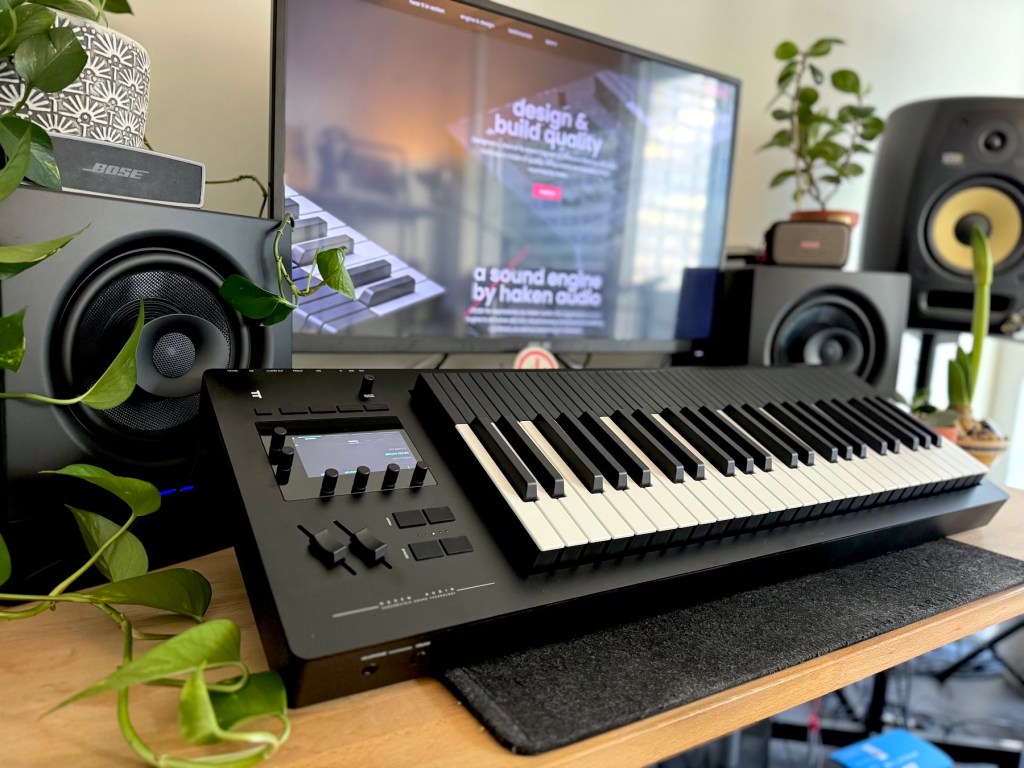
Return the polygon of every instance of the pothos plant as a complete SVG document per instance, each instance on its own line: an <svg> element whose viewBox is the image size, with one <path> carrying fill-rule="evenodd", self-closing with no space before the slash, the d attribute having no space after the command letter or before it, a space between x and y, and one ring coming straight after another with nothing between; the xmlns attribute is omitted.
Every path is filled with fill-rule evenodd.
<svg viewBox="0 0 1024 768"><path fill-rule="evenodd" d="M783 103L770 114L782 127L759 149L782 148L791 155L790 166L776 174L769 184L773 188L792 180L794 187L792 197L798 209L808 197L824 210L844 181L863 174L864 168L858 161L858 156L872 153L871 144L884 130L884 121L876 115L876 109L864 102L870 90L852 69L838 69L828 77L833 88L850 101L837 107L825 105L819 88L825 81L826 74L816 63L844 41L836 38L821 38L803 51L791 41L781 42L774 51L775 58L783 63L776 82L777 92L771 104Z"/></svg>
<svg viewBox="0 0 1024 768"><path fill-rule="evenodd" d="M84 464L73 464L51 473L76 478L103 489L129 509L127 517L121 524L105 515L68 505L90 557L45 595L0 592L0 620L25 620L67 604L89 605L109 617L122 632L123 663L109 675L54 708L106 691L117 691L117 719L123 735L135 753L150 765L180 768L215 764L232 768L255 765L274 753L289 735L284 688L275 672L252 674L240 660L240 631L233 622L222 620L203 621L212 596L209 582L198 572L177 568L149 574L145 547L129 530L138 518L157 512L161 496L153 484ZM6 159L0 171L0 203L24 181L59 190L61 178L46 131L16 115L34 91L58 92L77 80L88 58L71 29L56 26L54 9L101 21L107 13L131 13L127 0L0 0L0 58L8 57L26 85L20 101L0 116L0 143ZM134 727L129 712L129 692L136 685L170 686L179 689L179 726L184 741L196 744L233 743L237 751L187 759L162 754L150 747ZM21 398L52 406L79 404L96 409L113 408L129 398L136 384L135 355L146 314L142 303L131 335L107 369L85 393L72 398L56 398L36 393L0 392L0 398ZM0 247L0 279L12 278L56 253L79 234L71 233L40 243ZM196 620L196 625L177 635L158 635L139 631L123 606L145 606ZM17 372L27 348L23 322L25 308L0 319L0 368ZM71 589L94 565L111 583L81 592ZM13 556L0 535L0 586L11 578ZM242 729L248 723L269 718L280 723L273 731ZM136 655L135 642L156 643L144 655Z"/></svg>

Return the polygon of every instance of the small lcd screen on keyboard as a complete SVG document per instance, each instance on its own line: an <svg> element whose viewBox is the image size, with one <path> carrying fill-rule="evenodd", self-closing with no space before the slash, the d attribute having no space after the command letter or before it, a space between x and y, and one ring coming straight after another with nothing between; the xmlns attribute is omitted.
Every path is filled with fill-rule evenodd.
<svg viewBox="0 0 1024 768"><path fill-rule="evenodd" d="M389 463L394 463L403 469L413 469L418 459L402 431L397 430L364 431L293 436L293 443L306 474L311 478L322 476L328 468L335 468L342 474L353 474L360 465L365 465L372 471L384 471Z"/></svg>

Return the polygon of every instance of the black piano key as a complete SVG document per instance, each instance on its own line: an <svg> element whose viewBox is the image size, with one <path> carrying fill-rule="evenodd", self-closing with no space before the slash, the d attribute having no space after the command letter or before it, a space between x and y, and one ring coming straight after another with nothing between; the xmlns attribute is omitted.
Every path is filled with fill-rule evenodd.
<svg viewBox="0 0 1024 768"><path fill-rule="evenodd" d="M750 404L744 404L741 409L750 417L772 434L779 440L797 453L799 461L808 466L814 465L815 453L812 447L807 444L796 435L786 429L766 413Z"/></svg>
<svg viewBox="0 0 1024 768"><path fill-rule="evenodd" d="M580 451L590 458L613 488L617 490L626 490L628 476L625 469L591 434L580 422L578 418L568 413L562 413L557 416L557 422Z"/></svg>
<svg viewBox="0 0 1024 768"><path fill-rule="evenodd" d="M823 425L833 434L841 440L843 445L850 445L852 456L863 458L867 457L867 444L840 424L827 413L823 411L815 405L797 400L796 405Z"/></svg>
<svg viewBox="0 0 1024 768"><path fill-rule="evenodd" d="M495 424L508 442L534 475L541 486L553 499L565 496L565 480L527 434L519 423L506 415L502 415Z"/></svg>
<svg viewBox="0 0 1024 768"><path fill-rule="evenodd" d="M815 404L819 409L826 413L835 421L864 443L870 449L881 455L885 455L887 450L885 439L865 426L863 419L856 419L835 401L830 402L819 399Z"/></svg>
<svg viewBox="0 0 1024 768"><path fill-rule="evenodd" d="M853 456L853 448L852 444L844 440L813 414L806 409L794 403L784 402L779 405L821 439L836 447L838 459L851 460Z"/></svg>
<svg viewBox="0 0 1024 768"><path fill-rule="evenodd" d="M835 407L842 409L848 414L850 418L855 419L863 424L863 428L870 431L883 440L888 451L894 453L899 453L902 443L898 436L876 420L871 415L860 408L854 406L855 401L841 401L833 398L832 402Z"/></svg>
<svg viewBox="0 0 1024 768"><path fill-rule="evenodd" d="M621 410L617 410L611 415L612 420L647 457L673 482L684 482L685 472L683 464L664 449L636 420L633 416Z"/></svg>
<svg viewBox="0 0 1024 768"><path fill-rule="evenodd" d="M872 397L868 399L890 414L897 420L920 437L922 446L926 448L930 446L941 446L941 440L939 435L909 414L899 408L894 404L880 397Z"/></svg>
<svg viewBox="0 0 1024 768"><path fill-rule="evenodd" d="M722 474L727 477L735 475L735 462L733 458L719 449L716 443L707 436L700 427L695 424L686 416L667 407L661 414L666 421L689 442L694 446L706 462L710 464Z"/></svg>
<svg viewBox="0 0 1024 768"><path fill-rule="evenodd" d="M415 292L416 279L410 275L404 275L399 277L390 278L374 285L365 287L357 300L369 307L373 307Z"/></svg>
<svg viewBox="0 0 1024 768"><path fill-rule="evenodd" d="M736 469L746 474L754 473L754 458L740 446L730 439L728 435L691 408L683 407L681 413L702 430L724 452L733 458Z"/></svg>
<svg viewBox="0 0 1024 768"><path fill-rule="evenodd" d="M590 492L599 493L603 491L604 478L597 466L584 453L580 451L558 423L542 414L538 414L533 420L534 424L549 443Z"/></svg>
<svg viewBox="0 0 1024 768"><path fill-rule="evenodd" d="M651 485L652 481L650 468L639 458L593 413L587 412L581 415L580 421L594 436L598 441L619 463L625 470L628 476L638 484L645 487Z"/></svg>
<svg viewBox="0 0 1024 768"><path fill-rule="evenodd" d="M633 416L637 422L642 426L672 454L682 463L686 473L696 480L703 480L705 476L705 467L702 459L692 452L658 421L653 418L650 414L640 409L635 409Z"/></svg>
<svg viewBox="0 0 1024 768"><path fill-rule="evenodd" d="M697 410L707 421L715 426L733 442L753 458L754 465L764 471L772 471L772 456L762 448L754 443L725 420L717 413L706 406L702 406Z"/></svg>
<svg viewBox="0 0 1024 768"><path fill-rule="evenodd" d="M529 502L538 500L537 480L530 472L519 457L513 452L492 423L475 417L470 426L475 434L501 470L512 486L516 493L523 501Z"/></svg>
<svg viewBox="0 0 1024 768"><path fill-rule="evenodd" d="M788 410L774 403L764 405L764 410L771 416L809 445L818 453L831 463L838 461L839 450L837 445L825 438L812 428L803 420L796 417Z"/></svg>
<svg viewBox="0 0 1024 768"><path fill-rule="evenodd" d="M730 404L723 408L725 414L774 455L784 465L790 468L796 468L798 463L798 456L796 450L787 446L781 441L746 414L735 406Z"/></svg>
<svg viewBox="0 0 1024 768"><path fill-rule="evenodd" d="M414 388L414 397L423 398L428 401L433 400L447 416L452 425L467 423L458 409L432 376L420 374L417 378Z"/></svg>
<svg viewBox="0 0 1024 768"><path fill-rule="evenodd" d="M390 277L392 272L392 265L387 259L376 259L346 268L351 279L353 286L358 288Z"/></svg>
<svg viewBox="0 0 1024 768"><path fill-rule="evenodd" d="M906 429L892 418L887 412L880 409L867 399L851 399L849 403L880 429L887 433L892 435L913 450L918 450L920 443L919 437L914 433Z"/></svg>
<svg viewBox="0 0 1024 768"><path fill-rule="evenodd" d="M800 400L794 402L786 402L786 406L791 409L793 413L805 420L829 440L835 442L839 450L840 458L849 461L859 454L861 442L844 429L838 428L834 422L819 411ZM867 448L865 444L864 449L866 455Z"/></svg>

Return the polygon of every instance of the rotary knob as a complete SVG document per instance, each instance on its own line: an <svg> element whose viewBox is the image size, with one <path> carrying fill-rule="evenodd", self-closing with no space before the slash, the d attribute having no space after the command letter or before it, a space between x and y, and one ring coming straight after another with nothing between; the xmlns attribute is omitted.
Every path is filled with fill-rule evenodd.
<svg viewBox="0 0 1024 768"><path fill-rule="evenodd" d="M279 426L273 429L270 440L268 456L272 464L278 463L281 455L281 451L284 445L287 434L287 430Z"/></svg>
<svg viewBox="0 0 1024 768"><path fill-rule="evenodd" d="M275 477L279 485L284 485L288 483L294 458L295 452L294 448L290 446L285 446L280 450Z"/></svg>
<svg viewBox="0 0 1024 768"><path fill-rule="evenodd" d="M365 491L370 474L370 470L366 465L361 465L356 470L351 489L352 493L360 493Z"/></svg>
<svg viewBox="0 0 1024 768"><path fill-rule="evenodd" d="M337 485L339 474L338 470L334 468L327 468L324 473L319 494L322 497L328 497L333 496Z"/></svg>
<svg viewBox="0 0 1024 768"><path fill-rule="evenodd" d="M384 490L390 490L395 488L398 480L401 468L395 463L389 463L385 470L381 488Z"/></svg>
<svg viewBox="0 0 1024 768"><path fill-rule="evenodd" d="M427 476L428 470L428 464L420 459L416 464L413 470L412 476L409 484L414 487L422 486Z"/></svg>
<svg viewBox="0 0 1024 768"><path fill-rule="evenodd" d="M364 374L361 380L358 396L360 400L367 400L374 397L373 391L374 381L374 376L369 374Z"/></svg>

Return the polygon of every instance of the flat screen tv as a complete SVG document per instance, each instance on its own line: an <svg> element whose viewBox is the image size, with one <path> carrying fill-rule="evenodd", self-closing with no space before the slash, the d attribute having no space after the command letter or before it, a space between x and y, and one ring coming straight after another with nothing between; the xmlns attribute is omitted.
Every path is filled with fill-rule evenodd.
<svg viewBox="0 0 1024 768"><path fill-rule="evenodd" d="M353 302L324 290L302 303L293 316L295 351L509 351L541 341L556 352L677 351L708 333L712 307L706 282L683 279L688 270L721 265L740 83L730 78L488 3L441 0L276 0L275 10L273 169L275 215L296 215L292 253L296 277L305 278L317 248L344 245L358 295Z"/></svg>

